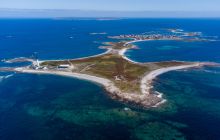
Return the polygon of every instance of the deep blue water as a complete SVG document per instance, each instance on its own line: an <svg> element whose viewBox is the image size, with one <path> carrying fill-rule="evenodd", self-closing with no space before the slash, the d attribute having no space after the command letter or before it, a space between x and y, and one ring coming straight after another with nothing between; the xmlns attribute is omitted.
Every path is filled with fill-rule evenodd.
<svg viewBox="0 0 220 140"><path fill-rule="evenodd" d="M77 139L100 140L113 139L117 140L122 139L145 139L149 140L153 139L182 139L205 140L207 139L218 140L220 136L219 132L220 126L220 68L212 67L207 68L172 72L162 75L155 81L155 89L163 93L169 102L161 108L145 110L115 101L109 98L104 90L98 85L85 81L63 77L48 75L37 75L8 73L0 72L0 140L42 140ZM75 58L98 54L105 51L98 48L104 41L113 41L106 36L125 34L139 34L152 31L156 31L160 32L169 28L179 28L188 31L202 32L204 36L216 36L220 37L220 19L129 19L102 21L94 20L64 19L60 20L56 19L0 19L0 60L18 57L30 57L34 52L38 52L39 59L52 59ZM125 54L136 61L145 62L174 60L195 61L205 61L220 62L220 42L190 42L168 41L152 41L135 43L140 48L136 50L131 50ZM123 107L128 107L132 109L131 111L125 111ZM90 33L101 33L105 32L108 34L99 34L93 35ZM0 66L5 66L10 65L0 62ZM13 64L12 66L27 65L25 64Z"/></svg>
<svg viewBox="0 0 220 140"><path fill-rule="evenodd" d="M132 50L128 51L127 54L131 59L141 62L148 62L167 61L177 60L184 61L205 61L216 62L220 62L220 43L219 41L211 42L193 42L163 41L151 41L147 42L143 42L135 43L139 48L140 49Z"/></svg>
<svg viewBox="0 0 220 140"><path fill-rule="evenodd" d="M132 59L141 62L163 61L170 60L194 61L209 61L220 62L220 41L208 42L188 42L168 41L151 41L147 42L140 42L135 44L140 48L136 50L131 50L126 54ZM199 19L195 20L191 19L186 20L182 19L178 19L180 20L161 20L161 24L156 28L179 28L189 32L202 32L202 36L207 37L219 37L220 35L220 25L219 27L220 20L216 19L209 20L207 19ZM219 38L215 39L219 41ZM166 22L169 21L169 23Z"/></svg>

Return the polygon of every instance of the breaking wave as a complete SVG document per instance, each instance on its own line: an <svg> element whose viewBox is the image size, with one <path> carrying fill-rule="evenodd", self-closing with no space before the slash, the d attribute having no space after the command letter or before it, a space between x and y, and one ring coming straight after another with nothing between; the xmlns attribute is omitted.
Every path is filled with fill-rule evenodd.
<svg viewBox="0 0 220 140"><path fill-rule="evenodd" d="M9 78L13 76L15 74L9 74L11 75L1 76L0 77L0 82L2 82L4 80Z"/></svg>
<svg viewBox="0 0 220 140"><path fill-rule="evenodd" d="M203 70L203 72L216 74L220 74L220 71L208 70Z"/></svg>

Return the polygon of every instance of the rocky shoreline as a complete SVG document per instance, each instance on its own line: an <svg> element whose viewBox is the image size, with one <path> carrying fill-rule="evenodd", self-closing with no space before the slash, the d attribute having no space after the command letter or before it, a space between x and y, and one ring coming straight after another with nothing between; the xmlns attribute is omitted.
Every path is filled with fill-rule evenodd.
<svg viewBox="0 0 220 140"><path fill-rule="evenodd" d="M60 61L55 60L43 61L37 61L37 63L34 60L27 59L27 61L31 61L35 66L37 64L36 68L34 68L31 66L15 68L1 68L0 70L7 71L13 71L21 73L44 74L50 74L62 76L72 77L80 79L86 80L97 83L103 86L109 94L109 96L113 98L124 102L128 102L134 104L139 105L146 108L153 107L157 107L165 103L166 99L163 98L163 94L158 92L153 91L153 81L160 75L172 71L179 70L183 69L196 68L209 65L217 65L212 63L188 62L182 62L177 64L169 62L163 66L155 68L144 74L140 74L141 78L140 79L140 87L139 85L140 92L130 92L124 91L117 86L115 81L102 76L98 76L94 74L88 73L83 73L80 70L79 72L73 71L73 65L70 61L78 61L82 64L84 60L99 58L100 56L104 56L109 57L113 55L117 57L121 57L123 61L130 62L128 63L137 66L143 66L146 64L142 63L136 62L130 59L125 56L126 51L134 47L132 43L143 41L148 41L152 39L152 37L142 38L144 37L134 36L135 38L134 40L130 41L114 43L110 43L107 45L112 45L112 47L106 47L107 51L103 53L92 56L85 57L81 58L65 60L71 64L71 68L66 70L55 69L51 69L46 67L40 68L42 64L47 62L51 62L55 63ZM83 70L88 69L95 64L84 66ZM153 38L156 37L159 39L162 37L163 39L167 36L153 36ZM172 36L167 39L178 39ZM68 65L59 65L66 67ZM24 58L21 59L24 61ZM156 64L152 64L153 66ZM124 38L124 36L121 37ZM116 75L116 81L117 77ZM57 65L60 63L56 64Z"/></svg>
<svg viewBox="0 0 220 140"><path fill-rule="evenodd" d="M89 81L94 82L103 86L109 94L109 96L120 101L132 103L146 108L153 107L157 107L161 105L167 101L163 99L162 94L155 92L152 91L153 85L153 80L158 76L167 72L183 69L186 69L200 67L209 64L203 63L194 63L196 64L177 66L169 67L155 70L147 74L141 79L141 83L140 87L141 91L141 94L131 93L127 93L122 91L116 86L115 86L114 82L108 79L91 75L86 74L76 73L66 71L66 72L62 71L42 70L34 70L30 69L27 67L19 68L15 68L14 71L21 73L43 74L49 74L63 76L71 77Z"/></svg>

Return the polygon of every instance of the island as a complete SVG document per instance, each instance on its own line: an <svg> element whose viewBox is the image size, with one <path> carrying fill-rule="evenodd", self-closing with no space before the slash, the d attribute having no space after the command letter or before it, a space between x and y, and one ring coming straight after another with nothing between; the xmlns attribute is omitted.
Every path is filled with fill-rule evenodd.
<svg viewBox="0 0 220 140"><path fill-rule="evenodd" d="M103 86L111 98L128 103L140 106L146 108L162 106L167 100L163 98L163 94L158 92L154 90L153 85L154 80L157 76L170 71L184 69L195 68L199 68L205 66L217 65L215 63L205 62L191 62L175 61L155 62L141 63L131 60L124 55L128 49L134 49L137 47L132 43L141 41L158 40L184 40L202 41L206 39L198 39L196 34L191 33L188 38L182 36L172 35L124 35L109 37L114 39L118 39L120 41L104 43L104 45L99 48L108 50L104 53L93 56L75 59L59 60L48 60L43 61L28 59L26 60L33 63L29 66L14 68L1 68L0 70L4 70L25 73L52 74L77 78L91 81L99 84ZM21 58L19 59L14 59L11 61L20 61L25 59ZM10 60L6 61L10 63Z"/></svg>

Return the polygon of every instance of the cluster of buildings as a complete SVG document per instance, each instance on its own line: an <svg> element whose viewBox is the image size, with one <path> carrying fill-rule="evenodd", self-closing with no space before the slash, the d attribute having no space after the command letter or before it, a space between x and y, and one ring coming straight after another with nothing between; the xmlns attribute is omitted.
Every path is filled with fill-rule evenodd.
<svg viewBox="0 0 220 140"><path fill-rule="evenodd" d="M116 36L113 38L122 39L129 39L127 38L138 40L152 40L167 39L179 39L181 38L175 35L165 35L159 34L145 35L136 35L132 34L130 35L122 35Z"/></svg>
<svg viewBox="0 0 220 140"><path fill-rule="evenodd" d="M43 70L54 69L58 70L57 69L61 70L65 70L70 68L71 66L68 64L63 64L59 65L56 67L41 66L39 61L38 60L37 58L36 61L34 61L31 67L32 68L36 70Z"/></svg>

